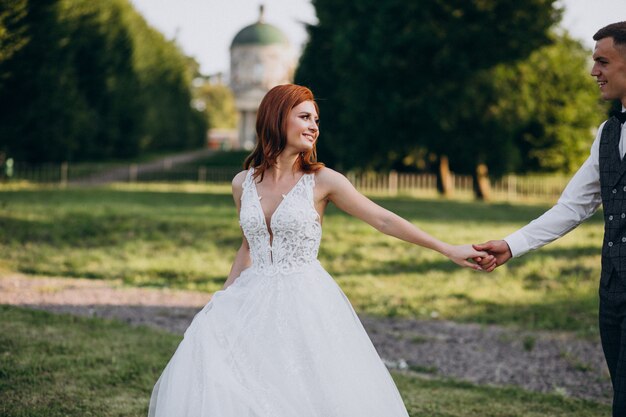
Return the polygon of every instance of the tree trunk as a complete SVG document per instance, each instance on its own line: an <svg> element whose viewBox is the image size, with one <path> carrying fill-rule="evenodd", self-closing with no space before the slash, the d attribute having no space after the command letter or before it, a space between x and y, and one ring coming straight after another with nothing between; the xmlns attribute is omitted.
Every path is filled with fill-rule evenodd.
<svg viewBox="0 0 626 417"><path fill-rule="evenodd" d="M453 195L454 187L453 189L452 176L449 167L449 163L447 155L441 155L439 159L439 167L437 179L437 185L439 193L446 197L450 197Z"/></svg>
<svg viewBox="0 0 626 417"><path fill-rule="evenodd" d="M485 201L489 201L491 197L491 191L490 182L488 174L488 169L485 163L481 163L477 165L474 177L474 190L476 199Z"/></svg>

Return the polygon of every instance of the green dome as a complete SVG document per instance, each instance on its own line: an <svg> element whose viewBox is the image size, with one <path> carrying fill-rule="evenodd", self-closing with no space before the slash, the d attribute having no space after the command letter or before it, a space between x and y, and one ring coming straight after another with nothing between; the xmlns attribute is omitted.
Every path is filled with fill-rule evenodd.
<svg viewBox="0 0 626 417"><path fill-rule="evenodd" d="M258 22L244 28L236 35L231 44L231 48L238 45L260 45L281 44L288 45L289 43L288 39L284 33L274 26L262 22Z"/></svg>

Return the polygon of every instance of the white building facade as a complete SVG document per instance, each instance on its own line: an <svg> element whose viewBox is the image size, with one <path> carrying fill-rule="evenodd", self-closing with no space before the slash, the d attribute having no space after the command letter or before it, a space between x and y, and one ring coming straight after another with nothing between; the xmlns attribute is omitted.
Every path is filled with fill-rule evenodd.
<svg viewBox="0 0 626 417"><path fill-rule="evenodd" d="M264 95L274 86L292 82L296 62L293 51L286 35L277 28L263 21L263 6L261 6L259 20L255 23L244 28L233 39L230 49L231 59L230 86L235 96L235 104L239 114L238 131L239 142L240 146L246 149L250 149L254 146L256 139L255 127L257 110Z"/></svg>

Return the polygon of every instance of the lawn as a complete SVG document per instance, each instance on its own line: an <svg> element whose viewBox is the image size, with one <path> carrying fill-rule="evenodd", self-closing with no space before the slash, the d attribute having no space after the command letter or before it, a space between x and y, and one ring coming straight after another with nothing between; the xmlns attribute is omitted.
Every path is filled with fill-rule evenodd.
<svg viewBox="0 0 626 417"><path fill-rule="evenodd" d="M170 185L140 185L60 189L34 186L0 187L0 268L34 274L114 280L133 286L165 286L213 292L221 288L241 239L229 186L184 184ZM569 235L541 250L513 261L489 275L459 268L438 254L382 235L369 226L330 207L325 217L320 261L337 280L359 312L377 315L448 319L456 321L516 325L526 329L570 330L589 336L597 333L597 292L603 219L598 214ZM381 198L374 201L406 218L433 235L453 243L468 243L503 237L548 209L549 204L489 203L405 197Z"/></svg>
<svg viewBox="0 0 626 417"><path fill-rule="evenodd" d="M0 305L0 414L4 417L119 417L145 417L152 386L178 344L181 337L143 327L131 327L121 322L61 315ZM485 387L445 380L427 380L405 374L393 374L412 417L516 417L552 416L585 417L604 416L610 413L609 406L553 395L531 393L515 388Z"/></svg>

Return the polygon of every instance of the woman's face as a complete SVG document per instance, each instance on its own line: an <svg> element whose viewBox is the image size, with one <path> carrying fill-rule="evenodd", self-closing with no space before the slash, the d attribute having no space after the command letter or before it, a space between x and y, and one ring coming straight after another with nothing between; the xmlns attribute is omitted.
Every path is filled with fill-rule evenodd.
<svg viewBox="0 0 626 417"><path fill-rule="evenodd" d="M291 109L288 118L286 130L287 142L286 147L290 147L299 152L303 152L312 149L319 135L319 130L318 126L319 120L315 106L312 101L304 101Z"/></svg>

